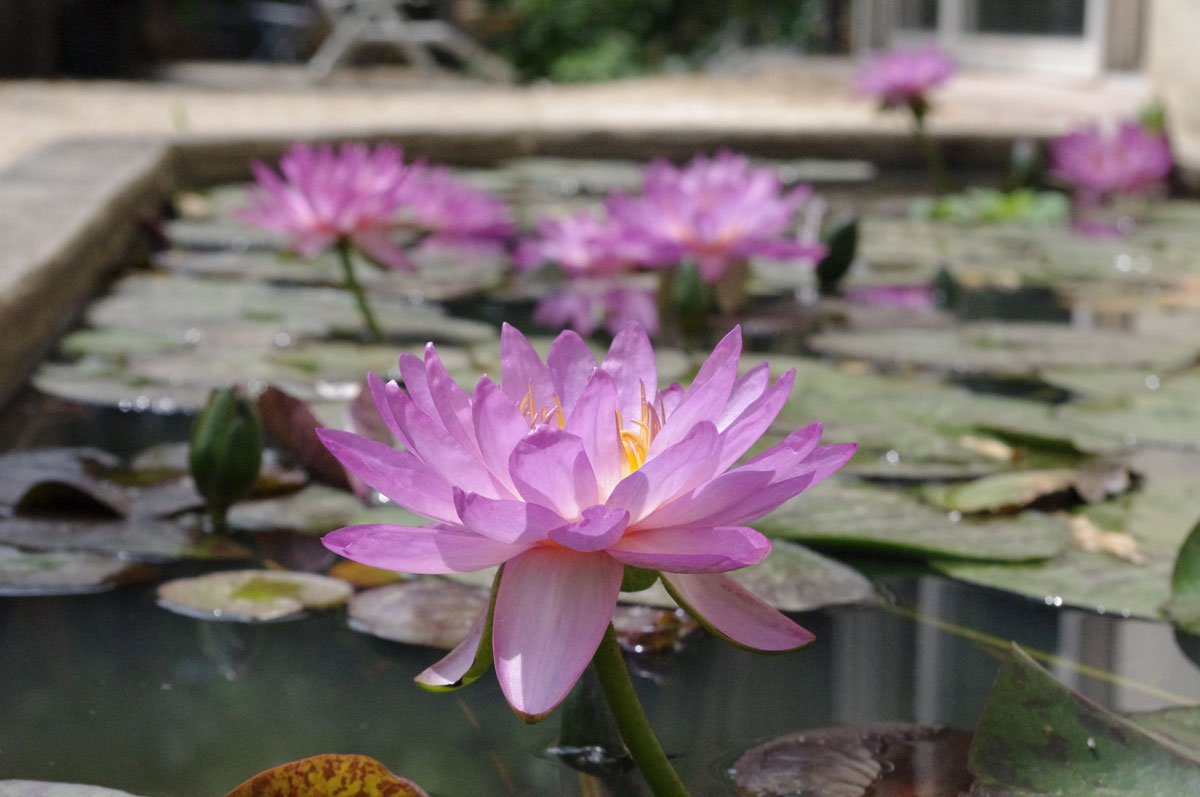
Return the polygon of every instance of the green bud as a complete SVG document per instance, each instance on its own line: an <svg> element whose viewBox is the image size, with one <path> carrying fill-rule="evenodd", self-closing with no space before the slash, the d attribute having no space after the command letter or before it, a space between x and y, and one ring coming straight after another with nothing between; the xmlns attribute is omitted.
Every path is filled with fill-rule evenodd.
<svg viewBox="0 0 1200 797"><path fill-rule="evenodd" d="M223 529L226 512L234 502L248 494L254 483L261 465L263 446L262 425L253 402L232 387L214 391L196 419L191 430L189 457L190 472L197 489L206 502L217 530Z"/></svg>
<svg viewBox="0 0 1200 797"><path fill-rule="evenodd" d="M621 591L628 592L638 592L649 588L655 584L660 574L656 571L625 565L621 587Z"/></svg>

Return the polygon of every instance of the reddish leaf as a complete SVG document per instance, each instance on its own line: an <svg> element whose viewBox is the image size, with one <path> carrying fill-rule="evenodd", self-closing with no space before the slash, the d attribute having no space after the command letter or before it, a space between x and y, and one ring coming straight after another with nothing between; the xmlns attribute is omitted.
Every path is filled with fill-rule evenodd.
<svg viewBox="0 0 1200 797"><path fill-rule="evenodd" d="M225 797L428 797L427 793L410 781L393 775L381 763L367 756L346 754L324 754L285 764L256 775L228 793Z"/></svg>
<svg viewBox="0 0 1200 797"><path fill-rule="evenodd" d="M315 479L329 485L345 489L351 488L346 473L338 461L321 443L314 433L322 425L306 404L274 386L269 386L258 398L258 408L265 428L270 436L280 447Z"/></svg>

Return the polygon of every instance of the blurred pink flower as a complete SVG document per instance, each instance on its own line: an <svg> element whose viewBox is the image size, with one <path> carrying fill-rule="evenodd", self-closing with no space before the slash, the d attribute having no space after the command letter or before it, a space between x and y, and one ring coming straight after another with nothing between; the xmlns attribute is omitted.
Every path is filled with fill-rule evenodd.
<svg viewBox="0 0 1200 797"><path fill-rule="evenodd" d="M785 193L779 176L769 169L751 167L748 159L723 150L712 158L697 157L685 167L678 168L665 161L656 161L644 175L642 196L634 197L618 193L610 197L607 206L612 220L655 246L654 266L694 257L703 280L715 284L730 265L754 255L777 259L803 259L815 262L825 253L825 246L787 236L800 210L812 194L811 187L803 185Z"/></svg>
<svg viewBox="0 0 1200 797"><path fill-rule="evenodd" d="M657 264L665 255L660 245L646 235L644 230L630 227L610 218L601 219L586 210L564 218L543 218L538 222L538 236L523 241L518 248L516 258L518 266L525 268L532 268L547 262L555 264L567 275L573 277L593 277L610 276L630 271L640 265Z"/></svg>
<svg viewBox="0 0 1200 797"><path fill-rule="evenodd" d="M515 235L515 229L507 206L493 195L475 188L443 167L418 163L410 166L402 192L405 204L400 218L404 225L423 235L420 245L481 246L486 248L501 247Z"/></svg>
<svg viewBox="0 0 1200 797"><path fill-rule="evenodd" d="M248 223L287 236L290 248L302 257L311 258L343 241L349 243L378 264L391 268L411 270L412 266L405 253L389 238L399 210L405 202L404 185L407 175L400 148L382 143L372 151L366 144L346 143L337 150L327 144L316 146L295 144L280 158L280 175L261 163L253 163L252 169L258 185L249 195L250 207L234 211L237 217Z"/></svg>
<svg viewBox="0 0 1200 797"><path fill-rule="evenodd" d="M564 289L542 299L534 311L533 320L539 324L553 328L569 328L585 337L602 327L614 335L632 323L644 328L650 336L657 335L659 328L659 316L654 289L641 289L603 281L580 278L571 281Z"/></svg>
<svg viewBox="0 0 1200 797"><path fill-rule="evenodd" d="M483 376L470 394L452 380L431 344L423 359L402 353L399 366L407 390L372 375L368 381L380 414L406 450L399 450L346 432L321 430L321 439L343 465L399 505L435 521L427 526L364 525L338 529L323 538L330 551L376 567L418 573L466 572L504 564L494 597L489 650L479 651L489 619L482 615L461 645L417 678L428 687L446 688L476 674L477 653L493 658L503 694L527 721L543 717L563 699L591 659L611 619L626 565L657 571L677 602L712 629L742 646L784 651L808 644L813 636L746 590L724 572L760 562L772 544L746 525L827 477L853 455L854 445L818 445L822 427L813 423L741 465L733 466L775 420L793 386L794 370L771 382L765 362L739 376L740 329L723 338L686 390L676 385L659 391L654 351L644 331L631 326L616 336L605 360L599 365L579 335L563 331L551 345L545 363L519 331L505 325L501 342L502 384Z"/></svg>
<svg viewBox="0 0 1200 797"><path fill-rule="evenodd" d="M861 94L877 99L883 108L910 106L923 112L926 104L926 95L929 90L945 82L956 72L956 66L947 55L933 46L914 49L893 51L875 54L866 61L854 75L855 89Z"/></svg>
<svg viewBox="0 0 1200 797"><path fill-rule="evenodd" d="M873 285L848 287L842 291L842 297L845 301L855 304L895 307L918 311L931 310L936 307L934 287L927 283L917 284Z"/></svg>
<svg viewBox="0 0 1200 797"><path fill-rule="evenodd" d="M1079 129L1053 140L1049 145L1052 174L1079 190L1101 194L1113 192L1135 194L1161 184L1172 168L1172 158L1166 135L1146 129L1139 121L1125 121L1116 130L1107 132L1095 125Z"/></svg>

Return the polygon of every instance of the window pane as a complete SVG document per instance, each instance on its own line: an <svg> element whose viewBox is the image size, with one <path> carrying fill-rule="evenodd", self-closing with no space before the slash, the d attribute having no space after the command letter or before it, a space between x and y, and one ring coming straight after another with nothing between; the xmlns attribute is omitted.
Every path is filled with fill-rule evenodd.
<svg viewBox="0 0 1200 797"><path fill-rule="evenodd" d="M933 31L937 29L938 6L938 0L899 0L895 7L895 24L897 28L908 30L922 30Z"/></svg>
<svg viewBox="0 0 1200 797"><path fill-rule="evenodd" d="M978 0L967 5L975 12L969 15L967 27L975 32L994 34L1082 36L1084 28L1085 0L1007 0L1000 2L993 0Z"/></svg>

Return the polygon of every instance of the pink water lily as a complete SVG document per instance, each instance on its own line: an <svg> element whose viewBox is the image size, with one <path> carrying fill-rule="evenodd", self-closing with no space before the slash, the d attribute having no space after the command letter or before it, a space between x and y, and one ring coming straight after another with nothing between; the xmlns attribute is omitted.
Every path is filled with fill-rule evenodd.
<svg viewBox="0 0 1200 797"><path fill-rule="evenodd" d="M512 707L527 721L541 718L561 702L593 656L612 617L626 565L656 571L677 601L712 630L740 645L770 651L795 649L812 641L812 635L745 589L725 572L760 562L772 544L747 524L829 476L853 454L855 445L818 445L821 425L810 425L742 464L736 464L775 419L792 389L794 370L772 381L765 363L738 376L741 332L735 328L717 346L686 390L676 385L659 390L654 351L644 330L631 326L616 336L605 360L598 364L582 338L569 330L556 337L544 362L521 333L505 324L501 341L502 382L483 376L470 394L452 380L432 344L423 358L401 354L399 365L406 389L372 376L368 382L378 410L404 451L337 430L321 430L321 439L342 464L392 501L435 522L426 526L365 525L342 528L323 537L328 549L361 563L404 572L438 574L472 571L502 564L490 626L491 653L502 690ZM435 687L453 686L472 670L489 626L484 615L459 647L419 676L417 681Z"/></svg>
<svg viewBox="0 0 1200 797"><path fill-rule="evenodd" d="M291 249L301 256L311 259L341 242L348 243L375 262L389 268L411 270L415 268L405 253L390 237L399 210L407 201L405 184L409 176L400 148L384 143L373 149L362 143L345 143L338 150L327 144L316 146L295 143L281 158L279 174L260 162L251 166L258 185L250 194L250 206L234 212L244 221L285 236Z"/></svg>
<svg viewBox="0 0 1200 797"><path fill-rule="evenodd" d="M500 247L516 234L508 207L499 199L456 176L443 166L432 166L419 162L410 166L402 192L405 202L401 217L404 224L423 234L421 246L458 246L492 248Z"/></svg>
<svg viewBox="0 0 1200 797"><path fill-rule="evenodd" d="M1124 121L1115 130L1107 131L1097 126L1084 127L1055 139L1049 145L1052 173L1078 190L1100 194L1111 192L1140 193L1161 184L1172 168L1172 158L1168 141L1163 133L1149 130L1138 121Z"/></svg>
<svg viewBox="0 0 1200 797"><path fill-rule="evenodd" d="M929 90L945 82L956 72L955 63L944 53L935 47L927 46L914 49L892 51L873 55L856 73L854 78L856 90L861 94L877 99L882 108L894 108L908 105L917 109L926 105Z"/></svg>

